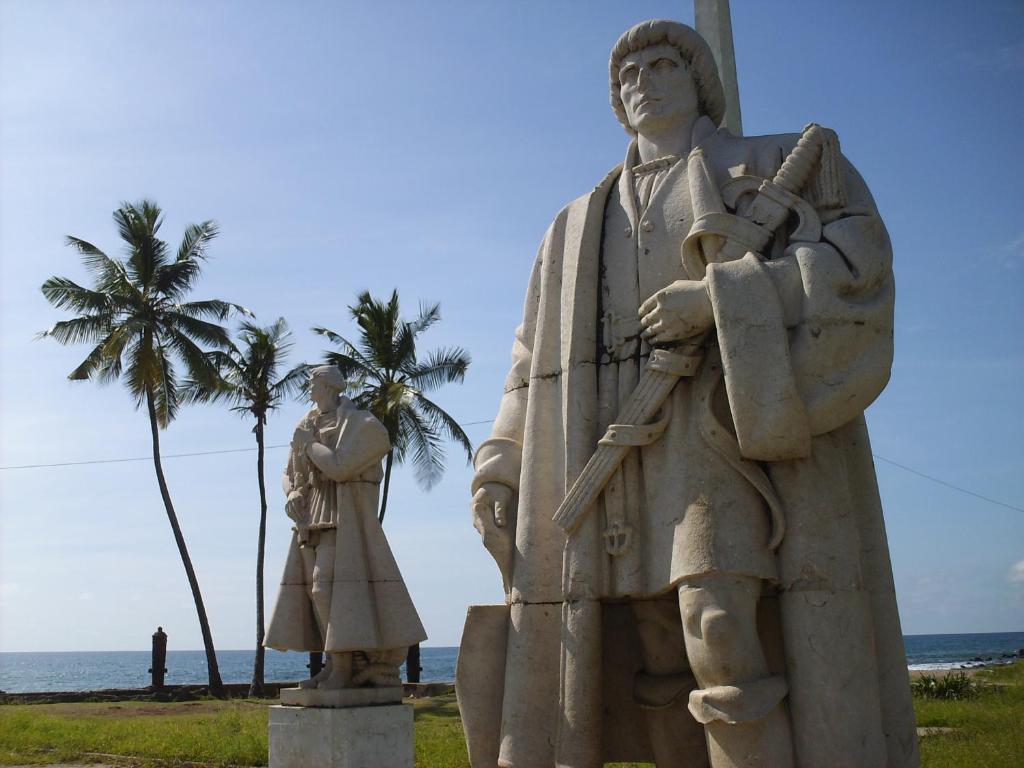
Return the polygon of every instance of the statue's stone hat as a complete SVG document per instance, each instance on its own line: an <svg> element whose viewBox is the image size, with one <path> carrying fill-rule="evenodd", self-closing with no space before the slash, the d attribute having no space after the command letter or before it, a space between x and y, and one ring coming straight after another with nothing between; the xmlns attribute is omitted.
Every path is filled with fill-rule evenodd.
<svg viewBox="0 0 1024 768"><path fill-rule="evenodd" d="M717 125L721 124L725 116L725 98L714 57L707 43L696 30L680 22L656 19L639 23L629 29L621 36L612 49L609 64L611 105L618 119L632 135L636 132L629 125L624 106L619 95L619 70L623 59L629 54L654 45L665 43L678 49L683 59L688 65L696 85L701 113L707 115Z"/></svg>

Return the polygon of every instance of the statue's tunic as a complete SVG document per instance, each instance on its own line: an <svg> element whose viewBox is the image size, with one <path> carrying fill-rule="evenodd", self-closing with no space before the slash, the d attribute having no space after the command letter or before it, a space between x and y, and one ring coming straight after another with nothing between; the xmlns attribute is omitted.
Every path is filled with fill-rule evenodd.
<svg viewBox="0 0 1024 768"><path fill-rule="evenodd" d="M605 554L602 597L653 596L676 585L681 579L722 571L773 579L777 571L769 548L770 518L759 493L701 438L695 412L697 406L692 378L680 378L664 408L669 410L666 431L651 445L632 449L601 495L606 531L618 520L631 530L632 544L620 555ZM598 368L598 428L602 432L615 421L636 385L651 348L639 336L638 308L645 300L674 281L688 279L680 257L682 243L693 222L685 159L663 157L638 166L635 145L631 145L619 182L611 191L606 205L602 238L599 305L601 329ZM630 219L627 196L632 196L637 226Z"/></svg>
<svg viewBox="0 0 1024 768"><path fill-rule="evenodd" d="M308 456L292 452L284 480L286 492L311 479L306 489L309 518L308 533L297 526L291 543L277 600L269 621L264 644L277 650L347 652L407 647L427 638L377 516L380 482L382 478L381 460L390 447L386 429L369 412L358 410L348 398L342 398L338 410L322 414L315 409L309 412L299 426L314 429L315 441L332 449L330 464L314 468ZM303 561L319 543L320 532L336 528L334 551L330 570L331 602L328 624L322 632L315 619L309 592L311 587Z"/></svg>

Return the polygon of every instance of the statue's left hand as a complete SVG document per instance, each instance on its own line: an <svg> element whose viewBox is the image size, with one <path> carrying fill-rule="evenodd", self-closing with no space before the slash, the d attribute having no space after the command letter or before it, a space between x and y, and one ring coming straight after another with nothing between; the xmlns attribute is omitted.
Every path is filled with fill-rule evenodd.
<svg viewBox="0 0 1024 768"><path fill-rule="evenodd" d="M640 305L639 312L643 337L653 346L686 339L700 334L712 327L714 323L713 311L705 281L678 280L657 292Z"/></svg>
<svg viewBox="0 0 1024 768"><path fill-rule="evenodd" d="M313 430L304 428L300 426L294 430L292 441L292 448L298 451L302 451L314 441Z"/></svg>

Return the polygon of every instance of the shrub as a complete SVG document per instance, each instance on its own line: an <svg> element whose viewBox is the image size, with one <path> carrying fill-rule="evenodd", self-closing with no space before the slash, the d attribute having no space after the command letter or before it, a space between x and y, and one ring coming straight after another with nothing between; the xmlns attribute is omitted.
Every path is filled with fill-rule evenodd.
<svg viewBox="0 0 1024 768"><path fill-rule="evenodd" d="M951 672L940 678L930 675L923 675L911 683L912 694L921 698L956 700L967 699L977 697L979 690L977 683L963 671Z"/></svg>

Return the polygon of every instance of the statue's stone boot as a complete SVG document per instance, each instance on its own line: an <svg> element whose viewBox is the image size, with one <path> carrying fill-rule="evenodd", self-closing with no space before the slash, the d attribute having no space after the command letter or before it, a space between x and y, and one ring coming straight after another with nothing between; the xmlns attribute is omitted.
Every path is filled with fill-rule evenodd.
<svg viewBox="0 0 1024 768"><path fill-rule="evenodd" d="M328 675L318 681L317 688L324 690L345 688L350 685L352 677L353 652L338 653L330 652L328 656L328 666L324 667L329 671Z"/></svg>
<svg viewBox="0 0 1024 768"><path fill-rule="evenodd" d="M787 710L783 703L788 687L783 677L769 677L735 686L718 686L690 692L689 708L694 717L705 726L710 763L713 768L791 768L794 764L792 742Z"/></svg>
<svg viewBox="0 0 1024 768"><path fill-rule="evenodd" d="M327 660L319 672L306 680L299 682L298 687L304 689L313 689L329 677L332 671L330 658L329 655Z"/></svg>

